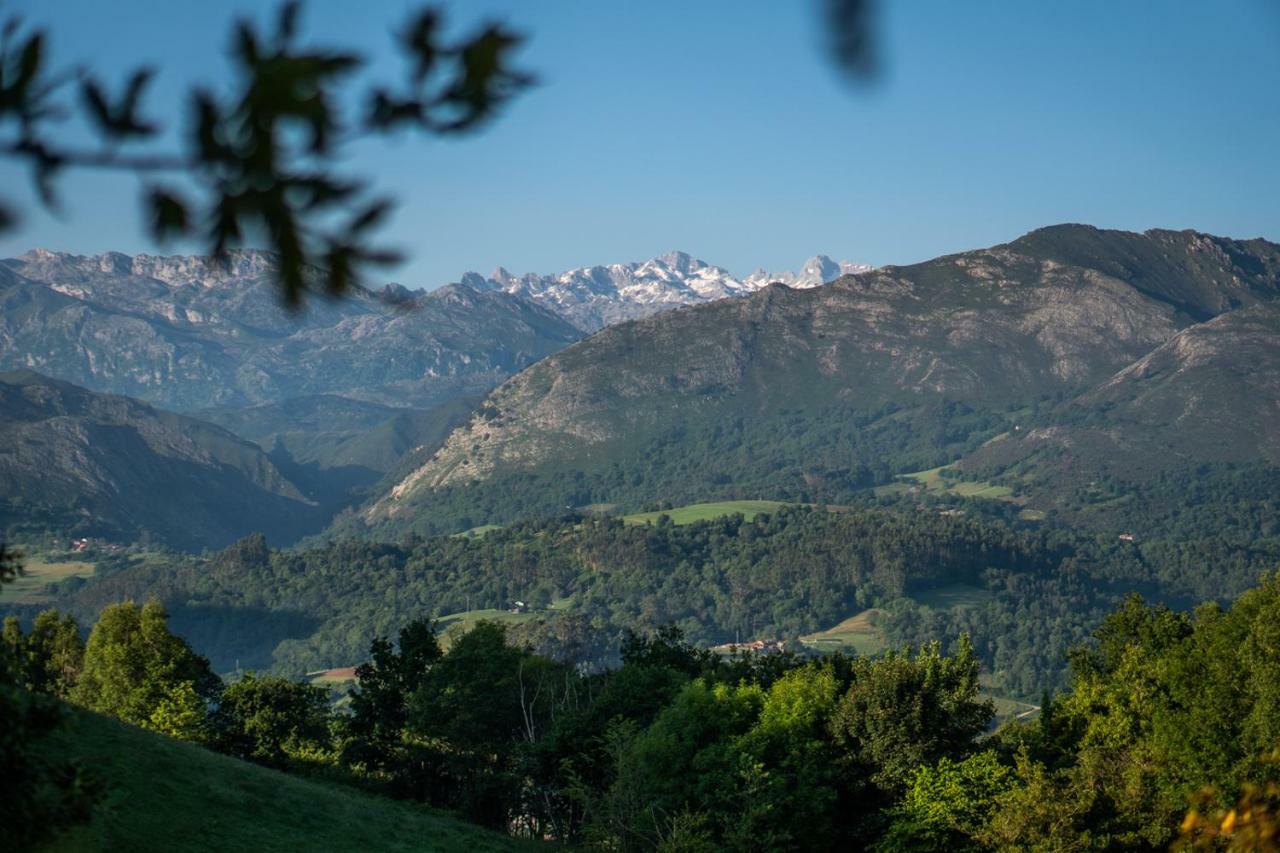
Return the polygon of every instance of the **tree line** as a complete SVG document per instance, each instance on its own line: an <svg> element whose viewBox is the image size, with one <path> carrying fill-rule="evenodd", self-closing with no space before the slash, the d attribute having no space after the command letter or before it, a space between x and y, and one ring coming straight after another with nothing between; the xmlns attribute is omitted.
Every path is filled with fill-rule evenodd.
<svg viewBox="0 0 1280 853"><path fill-rule="evenodd" d="M883 851L981 849L1275 849L1280 792L1280 580L1277 573L1226 608L1209 603L1188 614L1128 597L1069 658L1069 688L1046 699L1039 716L990 729L993 707L979 695L977 655L964 636L946 654L937 643L870 656L717 655L689 644L676 627L626 636L617 665L592 672L514 642L502 625L482 622L444 649L434 625L421 619L371 643L346 709L336 710L322 687L248 673L224 683L189 645L171 632L159 602L108 606L84 642L75 619L49 610L27 630L7 619L0 644L0 713L57 698L175 737L292 773L311 774L456 811L479 824L520 836L615 850L821 850L853 847ZM60 768L43 779L31 777L29 760L19 795L0 800L26 827L37 810L45 828L85 820L101 797L89 768ZM18 756L8 729L0 739L8 772ZM16 749L30 754L40 735L29 731Z"/></svg>

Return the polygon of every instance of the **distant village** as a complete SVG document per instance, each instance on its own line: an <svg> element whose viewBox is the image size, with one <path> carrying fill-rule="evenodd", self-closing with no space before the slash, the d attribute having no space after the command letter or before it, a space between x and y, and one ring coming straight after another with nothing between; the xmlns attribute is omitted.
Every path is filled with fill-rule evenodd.
<svg viewBox="0 0 1280 853"><path fill-rule="evenodd" d="M88 551L99 551L112 554L122 553L126 550L125 546L100 539L88 538L77 538L71 540L71 552L80 553Z"/></svg>

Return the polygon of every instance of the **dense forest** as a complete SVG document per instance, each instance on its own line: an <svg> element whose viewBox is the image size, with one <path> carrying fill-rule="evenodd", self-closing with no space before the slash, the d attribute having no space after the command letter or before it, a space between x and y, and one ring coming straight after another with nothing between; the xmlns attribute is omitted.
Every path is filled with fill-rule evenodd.
<svg viewBox="0 0 1280 853"><path fill-rule="evenodd" d="M323 688L248 672L224 684L192 646L171 633L159 602L106 607L85 643L73 619L50 610L25 633L14 618L6 621L0 643L0 708L9 724L0 743L6 778L20 766L24 783L0 802L4 818L31 842L87 819L106 796L88 768L48 764L41 754L42 731L57 727L62 700L250 761L454 810L471 821L518 836L610 850L960 850L1273 849L1280 829L1280 659L1280 576L1270 576L1227 609L1209 603L1186 615L1129 596L1069 658L1069 685L1046 701L1039 716L990 729L993 707L978 694L979 662L966 636L945 653L937 643L870 657L719 656L687 644L676 627L624 638L618 664L592 673L514 642L502 625L483 621L444 649L431 623L418 620L371 644L346 710L335 713Z"/></svg>
<svg viewBox="0 0 1280 853"><path fill-rule="evenodd" d="M398 545L346 539L311 550L273 550L257 535L207 557L107 555L94 578L63 581L54 602L88 623L110 602L156 596L169 608L174 629L211 657L217 672L252 667L286 675L361 662L374 636L393 633L415 620L523 606L513 636L541 651L594 667L615 661L625 632L645 632L670 623L701 647L763 637L792 642L861 613L873 612L882 647L952 640L967 633L992 685L1003 693L1032 701L1066 679L1065 657L1131 589L1177 607L1208 599L1227 602L1280 562L1280 542L1262 537L1247 546L1219 536L1185 541L1088 536L962 514L955 507L899 505L844 511L792 506L750 519L737 515L677 526L666 517L645 526L577 514L462 536L411 537Z"/></svg>

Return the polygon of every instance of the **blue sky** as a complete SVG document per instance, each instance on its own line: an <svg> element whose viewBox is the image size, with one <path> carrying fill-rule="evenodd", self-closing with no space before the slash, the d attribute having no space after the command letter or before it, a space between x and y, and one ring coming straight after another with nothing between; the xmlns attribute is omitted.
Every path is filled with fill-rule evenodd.
<svg viewBox="0 0 1280 853"><path fill-rule="evenodd" d="M757 266L787 268L818 252L869 263L903 263L1004 241L1040 225L1073 220L1117 228L1188 227L1231 236L1280 238L1280 5L1271 0L1192 2L883 2L879 23L884 72L873 87L849 87L825 57L816 2L629 2L445 2L457 28L496 16L530 35L523 62L541 81L482 134L449 141L407 139L351 152L351 167L398 195L401 205L385 236L410 256L385 278L432 288L472 269L553 272L573 266L643 259L677 247L743 275ZM103 69L113 81L141 60L163 68L154 113L173 124L183 82L220 78L228 24L237 11L265 16L274 4L148 0L11 2L5 7L53 28L55 56ZM67 212L54 219L27 206L24 228L0 241L3 256L39 246L78 252L154 251L139 223L134 178L76 174L63 180ZM412 3L312 0L305 13L306 32L320 42L342 39L378 56ZM22 173L3 163L0 184L10 199L26 199Z"/></svg>

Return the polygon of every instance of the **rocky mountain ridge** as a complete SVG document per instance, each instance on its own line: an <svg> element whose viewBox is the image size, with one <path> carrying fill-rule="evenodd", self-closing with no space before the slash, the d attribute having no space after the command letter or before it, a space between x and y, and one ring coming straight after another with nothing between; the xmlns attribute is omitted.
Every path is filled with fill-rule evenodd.
<svg viewBox="0 0 1280 853"><path fill-rule="evenodd" d="M676 308L750 294L776 281L798 289L820 286L845 275L869 271L872 266L845 261L837 262L822 254L809 259L799 271L767 272L761 268L740 279L723 269L676 250L646 261L577 268L555 275L526 274L517 276L500 267L486 277L472 271L464 275L461 282L478 290L503 292L525 297L548 307L589 333L623 321L642 318Z"/></svg>
<svg viewBox="0 0 1280 853"><path fill-rule="evenodd" d="M458 284L428 293L406 293L394 286L378 292L357 292L341 300L313 299L299 312L280 306L269 254L253 251L232 252L225 264L204 257L80 256L37 250L0 263L0 369L32 369L100 392L125 394L179 411L253 405L324 393L397 408L424 408L461 395L481 393L515 371L582 336L577 328L537 304L502 293L482 293Z"/></svg>

